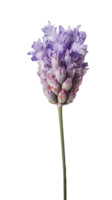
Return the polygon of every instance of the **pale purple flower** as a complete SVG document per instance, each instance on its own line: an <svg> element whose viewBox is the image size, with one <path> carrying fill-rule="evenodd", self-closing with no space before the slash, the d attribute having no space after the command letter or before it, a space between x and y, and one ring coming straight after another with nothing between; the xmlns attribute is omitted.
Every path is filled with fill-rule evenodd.
<svg viewBox="0 0 112 200"><path fill-rule="evenodd" d="M37 73L40 78L44 93L47 98L49 102L59 105L64 105L72 102L76 95L80 85L82 84L82 80L88 69L88 64L89 63L85 62L85 57L88 51L87 50L87 45L83 44L86 38L86 33L79 30L81 26L80 25L73 29L69 26L67 30L66 30L60 25L58 30L57 32L57 28L48 21L48 25L41 29L44 34L43 38L42 36L43 41L42 42L39 38L37 42L33 42L32 46L30 46L34 49L28 53L28 55L32 55L31 60L33 61L37 61L39 66L38 68L38 72Z"/></svg>
<svg viewBox="0 0 112 200"><path fill-rule="evenodd" d="M75 98L80 86L82 83L83 77L86 73L88 69L88 64L85 60L85 57L88 52L87 49L87 45L83 44L86 38L86 33L79 30L81 26L79 25L73 29L69 26L67 30L66 30L60 25L58 30L53 24L52 26L49 20L47 25L41 29L44 34L41 41L40 39L32 44L33 51L28 52L28 55L31 55L31 61L37 61L38 65L38 70L37 75L39 76L41 84L42 85L44 94L49 102L53 104L57 105L58 109L60 129L61 141L63 162L63 171L64 177L63 175L64 185L64 200L66 200L66 168L65 155L63 125L62 110L62 106L65 105L70 104Z"/></svg>
<svg viewBox="0 0 112 200"><path fill-rule="evenodd" d="M41 29L44 33L46 35L44 36L48 36L51 35L54 29L53 25L52 27L50 21L48 21L48 25Z"/></svg>

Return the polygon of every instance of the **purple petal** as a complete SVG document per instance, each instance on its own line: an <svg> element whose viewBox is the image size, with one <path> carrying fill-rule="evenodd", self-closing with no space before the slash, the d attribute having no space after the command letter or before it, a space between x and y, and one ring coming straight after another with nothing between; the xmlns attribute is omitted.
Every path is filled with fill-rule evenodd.
<svg viewBox="0 0 112 200"><path fill-rule="evenodd" d="M90 68L91 65L88 61L86 62L82 65L82 76L87 76L88 75L90 70L91 70L91 66Z"/></svg>
<svg viewBox="0 0 112 200"><path fill-rule="evenodd" d="M79 57L79 53L75 52L72 52L73 60L76 61Z"/></svg>
<svg viewBox="0 0 112 200"><path fill-rule="evenodd" d="M83 63L82 68L88 68L89 71L91 69L90 65L91 67L91 65L89 61L85 61L87 62Z"/></svg>
<svg viewBox="0 0 112 200"><path fill-rule="evenodd" d="M48 25L43 28L40 29L44 32L45 35L50 35L52 31L53 25L52 27L50 21L48 21Z"/></svg>

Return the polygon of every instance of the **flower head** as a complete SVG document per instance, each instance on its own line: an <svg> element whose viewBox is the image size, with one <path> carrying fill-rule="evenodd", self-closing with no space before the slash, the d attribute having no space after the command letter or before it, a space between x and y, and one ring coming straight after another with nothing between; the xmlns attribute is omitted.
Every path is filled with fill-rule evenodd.
<svg viewBox="0 0 112 200"><path fill-rule="evenodd" d="M37 73L40 78L41 83L43 87L43 90L45 95L49 101L49 102L60 105L64 105L72 102L75 97L80 85L81 85L83 77L86 73L88 69L88 63L84 62L86 54L87 54L87 45L83 44L86 38L86 33L81 31L79 31L80 27L80 25L75 28L74 27L73 31L69 25L68 30L65 30L60 24L58 32L56 27L52 26L50 22L48 20L48 25L41 29L44 34L42 42L40 39L32 44L33 51L31 51L27 54L32 56L31 59L33 61L37 61L39 66L38 68L38 72Z"/></svg>

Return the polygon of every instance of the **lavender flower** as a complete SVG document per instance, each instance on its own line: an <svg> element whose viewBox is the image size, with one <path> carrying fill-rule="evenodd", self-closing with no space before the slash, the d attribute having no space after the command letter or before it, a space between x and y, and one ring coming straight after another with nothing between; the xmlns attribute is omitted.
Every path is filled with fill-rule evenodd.
<svg viewBox="0 0 112 200"><path fill-rule="evenodd" d="M61 142L62 152L63 174L63 188L64 200L67 200L67 187L66 180L67 182L66 173L66 163L65 154L64 139L63 126L62 109L63 105L71 103L75 98L80 86L82 83L83 77L86 73L88 69L88 63L84 61L87 53L87 45L83 44L86 38L86 33L78 30L80 29L80 25L72 30L70 25L66 31L60 24L58 32L56 27L52 26L48 20L48 25L41 29L44 34L42 42L40 39L32 44L33 51L31 51L27 54L32 56L31 59L33 61L37 61L39 65L37 74L40 78L40 81L43 87L43 91L45 95L49 102L58 106L59 121L60 129Z"/></svg>
<svg viewBox="0 0 112 200"><path fill-rule="evenodd" d="M86 54L87 54L87 45L83 44L86 38L86 33L81 31L79 31L80 25L75 28L74 27L73 31L69 25L68 30L65 30L60 24L58 32L56 27L52 26L50 22L48 20L48 25L41 29L44 34L42 43L40 39L39 38L37 42L34 42L32 46L33 50L28 53L28 55L32 55L31 60L34 61L38 61L39 66L38 71L37 73L40 78L44 93L47 98L49 102L59 105L64 105L72 102L75 97L80 85L81 85L83 77L86 73L88 69L88 63L84 62Z"/></svg>

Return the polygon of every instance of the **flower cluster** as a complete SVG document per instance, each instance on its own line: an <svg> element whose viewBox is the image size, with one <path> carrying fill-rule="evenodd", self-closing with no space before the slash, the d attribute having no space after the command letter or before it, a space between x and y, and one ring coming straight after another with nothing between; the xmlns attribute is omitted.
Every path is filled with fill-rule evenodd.
<svg viewBox="0 0 112 200"><path fill-rule="evenodd" d="M75 28L74 27L73 31L69 25L68 30L66 30L60 25L58 30L58 32L56 27L52 26L50 22L48 20L48 25L41 29L42 30L44 34L42 43L40 39L32 44L33 51L29 51L28 55L32 55L31 60L33 61L37 61L39 66L38 68L38 72L37 73L40 78L41 83L43 87L43 90L45 95L49 101L50 102L54 104L63 105L70 103L74 100L75 97L80 85L81 85L83 77L86 73L88 69L87 67L89 63L85 62L84 62L86 54L87 54L87 45L83 44L86 38L86 33L81 31L79 31L80 25Z"/></svg>

